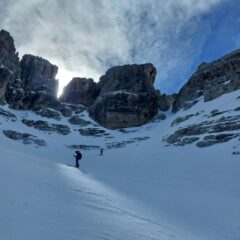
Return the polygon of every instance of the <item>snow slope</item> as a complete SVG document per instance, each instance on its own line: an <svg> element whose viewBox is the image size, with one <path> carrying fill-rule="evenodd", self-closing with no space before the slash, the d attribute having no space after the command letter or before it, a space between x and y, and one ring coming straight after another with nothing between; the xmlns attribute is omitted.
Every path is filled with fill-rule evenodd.
<svg viewBox="0 0 240 240"><path fill-rule="evenodd" d="M55 133L51 134L28 127L21 123L21 118L36 119L41 117L29 111L17 111L9 110L6 106L1 108L11 112L17 116L16 123L0 116L0 154L0 187L1 191L0 204L0 239L7 240L19 240L32 239L36 240L69 239L78 239L89 240L102 239L106 240L119 239L143 240L147 239L166 240L172 239L183 240L235 240L240 239L240 155L232 155L233 149L240 151L240 143L237 138L223 144L218 144L205 148L198 148L193 144L180 147L166 146L166 142L162 141L163 137L186 125L204 121L207 116L213 109L230 110L240 106L239 90L221 97L213 101L205 103L201 101L189 110L180 112L175 115L168 113L167 119L163 121L150 123L141 127L128 129L128 133L117 131L106 130L111 138L105 136L101 137L81 136L77 130L77 126L70 125L65 118L60 122L71 126L71 134L64 136ZM66 165L74 163L73 156L74 152L65 145L79 144L94 145L105 147L107 143L127 141L139 137L150 137L146 140L129 143L124 147L105 150L103 156L99 156L99 150L93 150L83 151L83 159L80 163L81 171ZM18 141L14 141L5 137L1 132L8 129L30 133L48 142L46 147L38 147L34 145L24 145ZM183 122L177 126L171 127L171 122L178 117L198 112L202 113ZM56 120L43 119L51 122L60 123ZM237 111L224 114L237 115ZM84 118L88 120L86 112Z"/></svg>

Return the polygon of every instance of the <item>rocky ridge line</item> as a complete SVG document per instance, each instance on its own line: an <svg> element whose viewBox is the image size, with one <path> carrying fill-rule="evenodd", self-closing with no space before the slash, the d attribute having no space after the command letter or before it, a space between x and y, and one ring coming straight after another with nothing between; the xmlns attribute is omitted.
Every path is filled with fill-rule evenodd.
<svg viewBox="0 0 240 240"><path fill-rule="evenodd" d="M187 109L194 105L202 98L206 101L214 99L226 93L240 89L240 50L237 50L211 63L205 63L200 65L197 70L177 94L169 95L162 94L153 87L157 72L152 63L117 66L110 69L101 77L99 82L95 83L93 79L79 78L75 78L66 86L63 94L59 100L56 96L58 85L58 81L56 78L58 68L47 60L40 57L27 54L20 61L14 45L14 41L8 32L1 30L0 33L0 103L7 102L12 109L22 109L38 111L49 108L60 111L63 116L71 117L76 109L88 109L90 117L104 127L113 129L139 126L155 119L165 119L167 116L162 113L157 117L159 112L170 111L176 112L182 109ZM51 112L45 112L47 116ZM55 118L61 118L55 114Z"/></svg>

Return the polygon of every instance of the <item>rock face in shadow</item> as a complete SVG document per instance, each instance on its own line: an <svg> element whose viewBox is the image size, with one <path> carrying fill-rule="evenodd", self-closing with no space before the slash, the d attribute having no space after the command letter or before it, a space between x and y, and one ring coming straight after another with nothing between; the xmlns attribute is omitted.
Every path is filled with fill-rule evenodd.
<svg viewBox="0 0 240 240"><path fill-rule="evenodd" d="M57 99L58 82L55 78L58 70L57 66L53 65L48 61L39 57L30 55L24 55L20 63L14 44L14 40L7 31L1 29L0 34L0 101L2 102L6 101L11 108L18 109L33 109L33 110L46 107L59 107L60 103Z"/></svg>
<svg viewBox="0 0 240 240"><path fill-rule="evenodd" d="M157 71L155 67L150 63L146 63L148 64L143 64L139 65L135 64L131 65L117 66L112 68L107 71L105 75L100 78L99 86L100 90L100 96L106 93L122 90L129 92L137 93L144 92L154 91L153 83L154 83Z"/></svg>
<svg viewBox="0 0 240 240"><path fill-rule="evenodd" d="M218 60L211 63L206 64L206 63L200 65L197 70L190 79L183 87L177 95L173 104L173 112L176 112L181 109L187 109L197 103L201 97L206 101L212 100L224 94L240 89L240 50L237 50L227 55L226 55Z"/></svg>
<svg viewBox="0 0 240 240"><path fill-rule="evenodd" d="M39 109L41 110L34 112L37 114L41 116L42 117L53 119L60 121L61 119L61 114L57 111L51 109L45 108L43 109Z"/></svg>
<svg viewBox="0 0 240 240"><path fill-rule="evenodd" d="M154 117L157 112L158 106L157 104L158 100L158 95L154 92L138 93L139 94L124 92L115 92L106 94L102 97L98 98L97 102L91 107L89 111L90 115L94 120L98 122L103 126L107 128L113 129L124 128L128 127L139 126L146 123Z"/></svg>
<svg viewBox="0 0 240 240"><path fill-rule="evenodd" d="M90 116L96 121L105 127L113 129L130 127L142 125L152 119L158 110L158 106L159 92L154 89L153 85L156 74L156 68L151 64L145 64L139 65L133 64L135 65L129 65L114 67L107 71L105 75L100 78L99 88L100 90L99 95L94 105L90 107L89 112Z"/></svg>
<svg viewBox="0 0 240 240"><path fill-rule="evenodd" d="M165 94L161 94L163 95L160 95L158 102L158 109L161 111L168 111L170 108L171 110L171 108L176 97L176 94L169 95Z"/></svg>
<svg viewBox="0 0 240 240"><path fill-rule="evenodd" d="M8 68L2 67L0 67L0 102L3 102L5 98L5 94L6 92L7 86L12 78L12 75Z"/></svg>
<svg viewBox="0 0 240 240"><path fill-rule="evenodd" d="M85 78L73 78L64 89L62 96L60 98L61 101L68 103L81 104L85 106L90 106L93 104L97 97L99 91L97 89L97 84L90 77L89 79Z"/></svg>
<svg viewBox="0 0 240 240"><path fill-rule="evenodd" d="M19 63L19 58L14 45L14 41L10 34L6 31L1 29L0 34L0 100L2 103L5 99L5 96L8 86L13 83L14 79L17 78L20 72Z"/></svg>
<svg viewBox="0 0 240 240"><path fill-rule="evenodd" d="M47 60L44 59L40 57L29 55L24 55L20 63L21 70L21 77L25 91L44 91L51 95L56 96L57 96L58 86L58 82L55 78L58 71L58 67L57 66L52 64Z"/></svg>
<svg viewBox="0 0 240 240"><path fill-rule="evenodd" d="M1 30L0 33L0 66L4 66L9 69L11 73L15 76L19 73L19 58L14 45L14 41L10 34L6 31L5 30Z"/></svg>

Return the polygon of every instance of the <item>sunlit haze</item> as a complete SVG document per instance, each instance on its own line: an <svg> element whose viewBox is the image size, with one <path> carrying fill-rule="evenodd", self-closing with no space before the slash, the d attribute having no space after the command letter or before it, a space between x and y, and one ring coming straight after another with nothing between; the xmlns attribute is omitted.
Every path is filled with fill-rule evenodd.
<svg viewBox="0 0 240 240"><path fill-rule="evenodd" d="M63 89L68 83L70 81L75 77L80 77L93 78L95 82L98 82L100 75L99 75L93 71L92 71L89 69L87 69L81 68L81 72L71 70L67 69L65 65L55 59L54 59L50 62L58 66L58 72L56 78L57 79L59 80L59 84L58 97L60 97L63 91Z"/></svg>

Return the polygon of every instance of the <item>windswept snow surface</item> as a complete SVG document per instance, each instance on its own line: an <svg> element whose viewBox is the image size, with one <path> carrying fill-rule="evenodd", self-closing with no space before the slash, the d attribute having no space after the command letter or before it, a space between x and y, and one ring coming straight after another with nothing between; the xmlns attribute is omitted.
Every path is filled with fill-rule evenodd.
<svg viewBox="0 0 240 240"><path fill-rule="evenodd" d="M201 149L197 148L194 144L181 147L165 147L166 143L162 141L163 136L170 134L180 126L204 120L204 115L215 109L226 110L233 109L240 105L240 99L236 99L240 94L240 90L207 103L200 102L188 111L182 111L175 115L170 114L166 120L131 129L130 133L124 133L117 131L108 131L114 139L102 137L84 137L79 134L76 126L71 126L71 134L64 136L55 133L51 134L27 127L21 123L21 118L39 119L40 117L31 112L10 110L17 116L17 123L0 117L0 187L1 191L0 202L0 240L24 240L28 239L41 240L93 240L97 239L112 240L168 240L172 239L183 240L240 240L240 155L232 155L233 147L240 151L240 143L238 139L225 143ZM74 163L73 152L64 145L83 144L104 146L108 142L119 142L133 138L149 136L149 140L129 144L125 147L117 149L105 150L103 156L99 156L99 151L95 150L83 151L83 158L80 163L81 171L66 165ZM1 131L5 129L9 129L33 134L46 141L48 145L44 147L36 147L32 145L24 145L20 142L6 138ZM188 120L175 127L170 127L172 121L180 116L203 111L205 112ZM67 124L65 119L60 123ZM56 120L43 119L52 122Z"/></svg>

